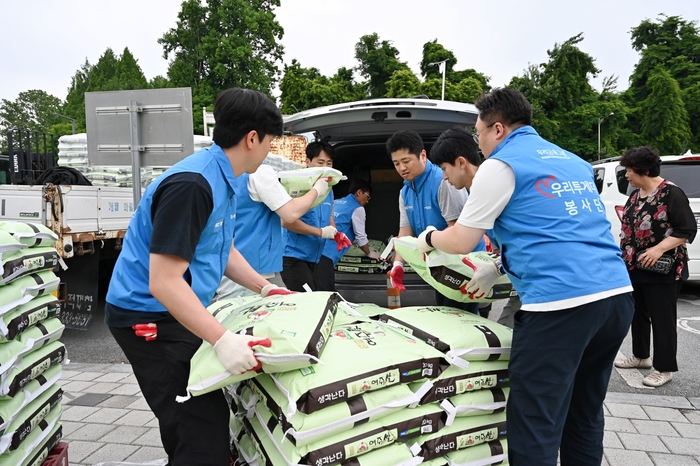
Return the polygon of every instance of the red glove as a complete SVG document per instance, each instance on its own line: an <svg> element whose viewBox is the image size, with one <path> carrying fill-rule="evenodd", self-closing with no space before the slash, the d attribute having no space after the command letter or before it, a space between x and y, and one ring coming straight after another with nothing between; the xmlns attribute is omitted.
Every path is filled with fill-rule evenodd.
<svg viewBox="0 0 700 466"><path fill-rule="evenodd" d="M152 341L157 339L157 327L156 323L147 323L145 324L137 324L132 326L132 328L135 332L136 336L141 337L145 337L145 341Z"/></svg>
<svg viewBox="0 0 700 466"><path fill-rule="evenodd" d="M295 292L291 291L286 288L277 286L278 285L270 284L265 286L261 290L260 294L263 298L266 297L276 295L284 295L295 294Z"/></svg>
<svg viewBox="0 0 700 466"><path fill-rule="evenodd" d="M404 274L404 270L403 265L400 261L394 261L392 269L390 275L392 286L400 291L407 291L403 283Z"/></svg>
<svg viewBox="0 0 700 466"><path fill-rule="evenodd" d="M254 346L260 346L267 347L267 348L271 347L271 340L267 338L260 340L256 340L248 342L248 345L251 349L252 350ZM262 368L262 364L258 360L258 364L255 367L250 370L254 371L258 371ZM295 292L290 292L288 293L283 293L286 294L291 294ZM257 357L256 360L257 362Z"/></svg>
<svg viewBox="0 0 700 466"><path fill-rule="evenodd" d="M337 232L335 235L334 240L335 240L337 244L337 248L338 252L342 251L344 248L352 246L352 242L349 239L345 234L341 232Z"/></svg>

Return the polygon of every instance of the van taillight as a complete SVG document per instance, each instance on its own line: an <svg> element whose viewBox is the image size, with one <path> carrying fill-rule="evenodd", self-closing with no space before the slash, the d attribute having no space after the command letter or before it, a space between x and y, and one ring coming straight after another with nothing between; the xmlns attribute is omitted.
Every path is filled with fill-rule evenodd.
<svg viewBox="0 0 700 466"><path fill-rule="evenodd" d="M615 211L620 221L622 221L622 220L624 213L624 206L617 205L619 206L615 206Z"/></svg>
<svg viewBox="0 0 700 466"><path fill-rule="evenodd" d="M678 160L687 161L700 161L700 156L696 155L692 156L686 157L684 157Z"/></svg>

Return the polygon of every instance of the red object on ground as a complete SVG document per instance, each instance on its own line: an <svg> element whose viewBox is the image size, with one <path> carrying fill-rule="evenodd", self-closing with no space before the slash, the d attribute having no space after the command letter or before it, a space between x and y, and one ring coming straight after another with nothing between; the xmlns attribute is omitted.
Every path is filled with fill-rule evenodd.
<svg viewBox="0 0 700 466"><path fill-rule="evenodd" d="M46 459L42 464L42 466L69 466L68 457L68 442L59 442L49 453L48 457Z"/></svg>

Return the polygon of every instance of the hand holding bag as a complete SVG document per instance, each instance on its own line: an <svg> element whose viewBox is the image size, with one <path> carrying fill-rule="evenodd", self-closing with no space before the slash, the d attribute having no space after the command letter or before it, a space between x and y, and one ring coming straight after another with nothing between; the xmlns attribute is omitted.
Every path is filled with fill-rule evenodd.
<svg viewBox="0 0 700 466"><path fill-rule="evenodd" d="M637 269L660 274L664 275L670 273L671 270L675 261L674 257L670 255L664 254L652 265L648 266L644 266L640 260L640 256L646 251L642 251L636 254L636 267Z"/></svg>

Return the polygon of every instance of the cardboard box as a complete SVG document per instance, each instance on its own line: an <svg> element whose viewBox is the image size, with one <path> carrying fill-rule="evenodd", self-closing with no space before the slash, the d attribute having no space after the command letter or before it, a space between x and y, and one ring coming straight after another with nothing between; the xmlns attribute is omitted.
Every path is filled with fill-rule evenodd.
<svg viewBox="0 0 700 466"><path fill-rule="evenodd" d="M403 179L398 173L395 169L381 169L379 170L371 170L370 174L371 178L371 183L402 183Z"/></svg>

